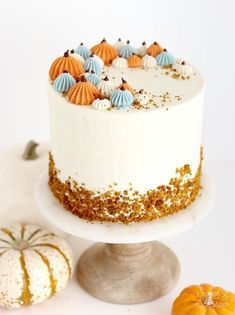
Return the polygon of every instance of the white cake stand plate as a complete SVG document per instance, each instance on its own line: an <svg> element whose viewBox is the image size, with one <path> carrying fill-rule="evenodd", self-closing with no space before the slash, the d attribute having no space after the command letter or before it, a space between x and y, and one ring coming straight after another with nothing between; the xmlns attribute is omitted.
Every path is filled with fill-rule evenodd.
<svg viewBox="0 0 235 315"><path fill-rule="evenodd" d="M64 209L50 191L48 184L48 174L42 174L38 182L36 190L36 199L39 207L43 215L55 226L68 233L78 237L97 242L106 243L104 244L96 244L90 247L81 257L78 264L78 280L80 284L87 292L96 297L103 300L114 303L129 304L145 302L158 298L171 291L179 278L180 270L180 266L177 258L173 252L163 244L154 241L180 233L190 228L197 223L204 219L211 209L214 193L213 185L210 178L204 174L202 177L202 187L201 194L189 208L174 215L150 222L138 223L127 225L119 223L103 223L97 222L93 223L80 219Z"/></svg>

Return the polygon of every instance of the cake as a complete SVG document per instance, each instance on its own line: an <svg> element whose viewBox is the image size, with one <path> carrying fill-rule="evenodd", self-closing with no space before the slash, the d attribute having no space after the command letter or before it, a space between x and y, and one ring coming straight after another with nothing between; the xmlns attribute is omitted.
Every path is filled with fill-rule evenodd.
<svg viewBox="0 0 235 315"><path fill-rule="evenodd" d="M75 49L68 50L52 63L49 73L48 89L50 109L50 130L51 150L49 156L49 185L52 193L65 209L82 219L92 221L130 223L157 220L185 209L198 197L201 186L201 170L202 160L201 137L204 85L202 76L191 64L182 59L177 59L168 51L155 42L149 46L144 42L138 49L129 42L119 40L111 46L105 39L90 49L82 43Z"/></svg>

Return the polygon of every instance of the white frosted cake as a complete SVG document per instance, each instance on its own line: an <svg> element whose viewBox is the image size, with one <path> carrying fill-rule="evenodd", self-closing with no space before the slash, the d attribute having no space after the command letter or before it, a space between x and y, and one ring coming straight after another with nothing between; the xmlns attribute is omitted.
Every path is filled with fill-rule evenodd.
<svg viewBox="0 0 235 315"><path fill-rule="evenodd" d="M50 109L50 127L51 147L49 167L49 184L53 194L65 208L81 218L91 221L106 221L128 223L155 220L187 208L196 198L200 189L201 163L201 133L204 85L202 77L198 71L187 62L175 58L165 49L155 42L148 48L144 42L138 50L128 42L124 43L120 40L112 46L104 40L90 49L82 44L75 50L68 51L61 57L57 58L51 66L48 86Z"/></svg>

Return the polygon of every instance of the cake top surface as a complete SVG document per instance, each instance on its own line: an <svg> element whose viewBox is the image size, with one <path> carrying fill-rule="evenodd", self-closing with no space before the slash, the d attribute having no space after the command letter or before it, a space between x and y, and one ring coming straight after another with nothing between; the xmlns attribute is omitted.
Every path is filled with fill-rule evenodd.
<svg viewBox="0 0 235 315"><path fill-rule="evenodd" d="M121 110L126 112L137 111L146 111L158 109L168 109L168 107L180 104L196 96L203 89L203 80L201 74L190 64L182 59L177 59L170 53L155 42L148 47L144 41L138 49L132 46L128 40L125 44L119 39L114 45L110 45L104 40L90 49L82 43L75 49L67 50L62 56L57 58L52 64L49 72L50 82L53 88L68 105L78 105L88 109L88 104L93 109L105 111Z"/></svg>

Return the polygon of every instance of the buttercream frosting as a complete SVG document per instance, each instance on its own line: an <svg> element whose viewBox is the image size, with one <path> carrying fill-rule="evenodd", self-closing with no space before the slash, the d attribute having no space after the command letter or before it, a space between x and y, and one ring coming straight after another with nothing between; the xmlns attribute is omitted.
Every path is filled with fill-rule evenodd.
<svg viewBox="0 0 235 315"><path fill-rule="evenodd" d="M116 87L112 80L109 80L109 79L107 76L97 84L98 91L99 90L103 96L110 97L112 93L115 89Z"/></svg>
<svg viewBox="0 0 235 315"><path fill-rule="evenodd" d="M143 57L146 53L147 51L147 47L146 42L141 43L143 44L138 48L138 55L139 55Z"/></svg>
<svg viewBox="0 0 235 315"><path fill-rule="evenodd" d="M104 62L103 59L98 56L99 55L93 54L94 59L98 61L103 69L104 66Z"/></svg>
<svg viewBox="0 0 235 315"><path fill-rule="evenodd" d="M118 55L118 50L113 46L107 43L105 39L103 39L100 43L96 45L91 48L92 53L97 55L101 58L102 58L105 64L108 65L112 63L113 59L115 59Z"/></svg>
<svg viewBox="0 0 235 315"><path fill-rule="evenodd" d="M174 56L171 54L165 49L158 55L157 54L156 61L157 59L157 64L161 66L169 66L173 64L174 64L175 60Z"/></svg>
<svg viewBox="0 0 235 315"><path fill-rule="evenodd" d="M76 83L76 81L73 76L66 71L65 71L57 77L53 83L53 85L57 92L62 93L67 93L70 88Z"/></svg>
<svg viewBox="0 0 235 315"><path fill-rule="evenodd" d="M122 83L120 84L118 88L120 89L123 88L130 91L133 95L135 94L135 90L130 86L124 78L120 78L122 79Z"/></svg>
<svg viewBox="0 0 235 315"><path fill-rule="evenodd" d="M104 69L104 74L111 78L118 87L122 77L126 82L123 87L128 88L127 83L132 90L133 94L142 89L147 92L151 100L149 109L160 108L164 105L163 108L175 106L184 101L186 101L192 98L202 89L203 83L202 77L198 71L194 68L194 73L190 77L190 79L182 80L180 75L174 70L175 64L173 64L172 68L166 69L159 66L155 68L146 70L142 68L132 68L118 69L112 66L106 67Z"/></svg>
<svg viewBox="0 0 235 315"><path fill-rule="evenodd" d="M131 68L137 68L141 66L142 62L141 57L137 56L139 55L133 54L129 57L128 62L128 66Z"/></svg>
<svg viewBox="0 0 235 315"><path fill-rule="evenodd" d="M92 72L87 72L84 74L87 80L91 83L96 86L101 80L101 79L98 75L93 72L95 71L90 71Z"/></svg>
<svg viewBox="0 0 235 315"><path fill-rule="evenodd" d="M104 99L106 98L102 99L98 98L99 99L95 99L92 103L92 107L96 109L97 110L106 110L110 108L111 107L111 103L109 99Z"/></svg>
<svg viewBox="0 0 235 315"><path fill-rule="evenodd" d="M129 91L123 88L121 88L114 91L111 96L111 101L112 105L116 106L120 108L129 108L132 104L134 99L132 93Z"/></svg>
<svg viewBox="0 0 235 315"><path fill-rule="evenodd" d="M162 47L156 42L154 42L147 50L147 54L151 55L151 56L155 57L163 51Z"/></svg>
<svg viewBox="0 0 235 315"><path fill-rule="evenodd" d="M49 76L52 81L54 81L59 74L63 73L63 71L68 71L72 76L77 77L83 73L84 71L84 69L81 63L77 60L69 55L69 50L67 50L64 54L63 56L57 58L52 64L49 71Z"/></svg>
<svg viewBox="0 0 235 315"><path fill-rule="evenodd" d="M174 67L179 74L183 76L187 76L191 75L194 71L193 67L185 62L185 61L180 62L182 63L178 63L174 64Z"/></svg>
<svg viewBox="0 0 235 315"><path fill-rule="evenodd" d="M112 61L112 65L116 68L121 69L126 68L128 67L128 63L127 59L126 59L122 57L119 56Z"/></svg>
<svg viewBox="0 0 235 315"><path fill-rule="evenodd" d="M120 52L120 56L124 58L129 59L130 56L134 53L136 54L137 53L137 49L130 45L130 41L127 41L127 44L121 48Z"/></svg>
<svg viewBox="0 0 235 315"><path fill-rule="evenodd" d="M138 104L143 105L141 106L147 105L149 101L149 97L145 91L144 90L140 90L139 92L134 95L134 101Z"/></svg>
<svg viewBox="0 0 235 315"><path fill-rule="evenodd" d="M77 50L75 50L78 55L82 56L85 60L90 56L91 52L89 48L87 47L82 43L75 49Z"/></svg>
<svg viewBox="0 0 235 315"><path fill-rule="evenodd" d="M97 85L101 80L101 79L98 75L93 72L95 71L90 71L92 72L88 72L84 73L85 77L86 77L87 81L91 82L93 85Z"/></svg>
<svg viewBox="0 0 235 315"><path fill-rule="evenodd" d="M70 54L72 58L73 57L77 60L84 66L85 62L85 59L80 55L76 53L74 49L70 50Z"/></svg>
<svg viewBox="0 0 235 315"><path fill-rule="evenodd" d="M189 163L194 177L200 162L200 155L203 97L203 81L199 73L188 80L179 81L162 74L161 69L145 71L138 69L134 70L127 68L125 72L125 76L129 82L139 90L144 87L145 91L160 95L167 90L172 95L179 95L184 96L180 102L174 97L170 103L166 101L163 107L159 101L160 107L149 110L142 109L137 110L133 104L129 109L118 110L113 108L109 111L96 111L90 106L77 106L70 104L48 83L48 92L50 103L50 132L52 152L56 166L60 171L60 180L65 182L69 176L78 183L85 183L87 188L96 191L107 191L111 183L117 183L116 190L126 190L131 182L133 189L143 193L155 188L160 185L167 184L175 173L175 168ZM109 78L120 75L120 70L110 66ZM159 75L154 78L155 72ZM115 82L119 82L118 77Z"/></svg>
<svg viewBox="0 0 235 315"><path fill-rule="evenodd" d="M101 94L99 90L92 84L88 81L86 80L85 76L80 76L80 81L73 86L68 92L67 96L69 101L77 105L91 105L93 101L97 98L101 96Z"/></svg>
<svg viewBox="0 0 235 315"><path fill-rule="evenodd" d="M142 64L144 68L144 69L148 70L146 69L151 69L156 68L157 64L156 58L152 57L154 56L149 55L145 55L142 59Z"/></svg>
<svg viewBox="0 0 235 315"><path fill-rule="evenodd" d="M120 37L115 43L113 46L118 50L119 53L121 49L124 45L125 47L125 44L121 39Z"/></svg>
<svg viewBox="0 0 235 315"><path fill-rule="evenodd" d="M95 58L93 54L91 55L89 55L91 56L87 58L84 66L85 70L90 72L93 71L98 75L101 75L102 71L102 67L100 62Z"/></svg>

